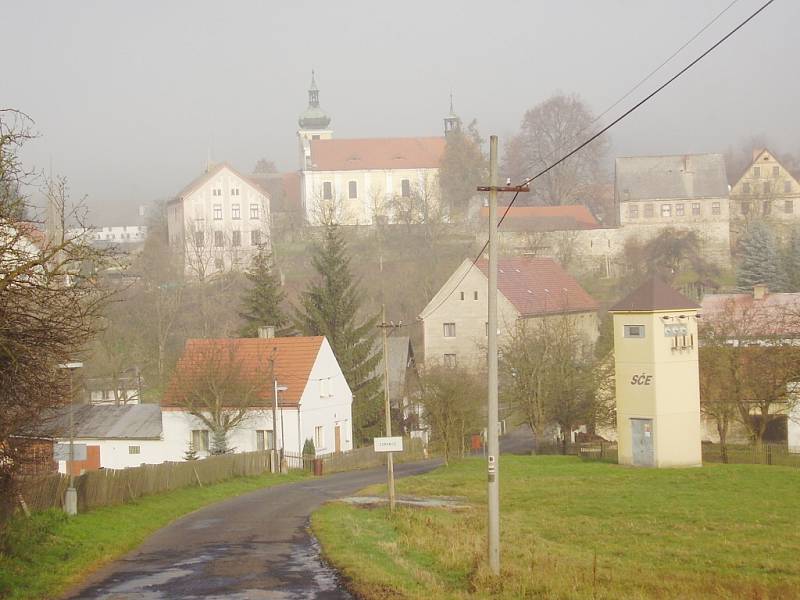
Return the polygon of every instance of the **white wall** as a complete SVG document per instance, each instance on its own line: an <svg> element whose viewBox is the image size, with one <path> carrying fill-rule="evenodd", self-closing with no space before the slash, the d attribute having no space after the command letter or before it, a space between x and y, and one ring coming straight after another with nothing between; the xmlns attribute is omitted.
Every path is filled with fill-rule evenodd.
<svg viewBox="0 0 800 600"><path fill-rule="evenodd" d="M100 466L109 469L120 469L139 466L143 464L158 464L170 460L164 454L164 442L160 440L139 440L131 439L127 440L83 439L76 439L74 443L100 447ZM66 473L66 461L59 461L59 473ZM138 446L140 450L139 454L130 454L129 450L130 446ZM58 443L68 444L69 440L66 438L57 440Z"/></svg>

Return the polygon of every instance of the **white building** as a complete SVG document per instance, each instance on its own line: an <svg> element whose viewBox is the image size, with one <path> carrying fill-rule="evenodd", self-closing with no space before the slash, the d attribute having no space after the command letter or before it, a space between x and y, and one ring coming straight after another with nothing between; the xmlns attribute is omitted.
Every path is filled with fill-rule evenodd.
<svg viewBox="0 0 800 600"><path fill-rule="evenodd" d="M398 212L420 211L422 205L429 211L439 207L440 199L438 180L439 167L445 147L445 137L380 138L368 139L333 139L333 131L330 125L331 119L319 106L319 92L313 74L309 93L309 106L299 118L298 138L300 151L301 197L307 221L312 224L320 223L320 211L330 211L338 222L351 225L398 221ZM452 116L445 120L445 128L453 127L457 119Z"/></svg>
<svg viewBox="0 0 800 600"><path fill-rule="evenodd" d="M296 453L302 452L305 440L312 438L317 454L348 451L353 448L351 404L353 396L330 346L325 337L288 337L284 338L269 338L188 340L172 381L162 401L165 460L182 460L190 446L200 457L208 455L214 438L208 425L188 411L187 405L199 387L235 373L237 379L249 382L255 395L242 422L228 434L227 445L239 452L271 449L275 443L277 448ZM279 406L274 424L273 419L273 360ZM228 414L235 414L237 398L232 398L232 406L224 407Z"/></svg>
<svg viewBox="0 0 800 600"><path fill-rule="evenodd" d="M270 200L268 194L257 184L226 163L220 163L210 167L200 176L189 184L167 205L168 233L170 244L183 253L186 273L201 278L224 271L245 269L260 245L270 243Z"/></svg>

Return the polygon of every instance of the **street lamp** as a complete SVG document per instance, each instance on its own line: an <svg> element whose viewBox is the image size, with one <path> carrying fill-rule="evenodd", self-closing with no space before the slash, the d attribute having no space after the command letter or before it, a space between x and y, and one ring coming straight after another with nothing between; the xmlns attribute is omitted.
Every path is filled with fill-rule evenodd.
<svg viewBox="0 0 800 600"><path fill-rule="evenodd" d="M286 386L279 386L277 379L273 375L273 385L274 389L273 402L273 416L272 420L273 428L273 446L271 472L276 474L279 470L278 464L277 439L277 424L278 402L278 393L281 391L285 391L289 388ZM283 436L283 429L281 426L281 435ZM281 418L282 416L282 408L281 410ZM274 365L273 367L273 374L274 372Z"/></svg>
<svg viewBox="0 0 800 600"><path fill-rule="evenodd" d="M67 463L67 469L69 476L69 485L65 493L64 506L64 510L68 515L73 516L77 514L77 493L74 484L74 475L73 471L74 457L74 403L73 380L74 372L78 369L84 367L82 362L75 361L57 365L59 368L69 370L69 397L70 401L69 410L69 459Z"/></svg>

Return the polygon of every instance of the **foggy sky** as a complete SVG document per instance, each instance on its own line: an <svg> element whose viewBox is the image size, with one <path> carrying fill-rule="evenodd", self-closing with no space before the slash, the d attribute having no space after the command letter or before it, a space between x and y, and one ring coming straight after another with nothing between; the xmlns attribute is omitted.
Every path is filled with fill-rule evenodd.
<svg viewBox="0 0 800 600"><path fill-rule="evenodd" d="M311 68L316 69L322 107L331 115L335 138L440 135L452 89L456 111L465 121L477 117L482 134L498 133L501 145L516 131L524 111L558 91L579 93L595 113L600 113L724 8L731 0L632 0L448 2L405 0L398 2L141 2L26 1L2 3L4 71L0 88L0 106L21 109L33 117L41 137L26 148L25 163L69 177L73 199L87 194L96 225L114 216L119 210L173 195L200 172L210 151L213 160L227 160L247 174L259 158L273 159L281 170L298 169L297 118L306 105ZM779 0L656 99L611 132L612 155L720 152L752 135L765 134L777 151L800 152L800 122L797 117L800 2ZM604 120L610 120L704 50L763 2L740 0L713 27Z"/></svg>

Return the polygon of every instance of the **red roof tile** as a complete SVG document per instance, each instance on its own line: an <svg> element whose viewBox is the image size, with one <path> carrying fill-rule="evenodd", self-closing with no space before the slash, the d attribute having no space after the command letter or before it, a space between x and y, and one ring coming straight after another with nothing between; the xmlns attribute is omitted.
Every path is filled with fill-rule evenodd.
<svg viewBox="0 0 800 600"><path fill-rule="evenodd" d="M312 170L323 171L390 169L438 168L445 149L445 139L441 137L417 137L413 138L383 138L311 140L311 156Z"/></svg>
<svg viewBox="0 0 800 600"><path fill-rule="evenodd" d="M552 259L536 257L516 257L498 259L498 290L515 306L522 316L528 317L554 313L595 311L599 305L580 285L574 278ZM475 264L488 278L488 260L482 259Z"/></svg>
<svg viewBox="0 0 800 600"><path fill-rule="evenodd" d="M793 337L800 334L800 293L768 293L761 299L755 299L752 293L738 293L734 294L708 294L703 297L701 304L701 313L704 320L711 324L716 323L723 324L726 319L735 324L739 332L751 336L792 335Z"/></svg>
<svg viewBox="0 0 800 600"><path fill-rule="evenodd" d="M511 207L500 226L501 230L511 231L546 230L556 230L595 229L601 226L587 207L582 205L563 205L557 206ZM482 207L480 213L481 219L488 219L489 213L489 207ZM505 208L498 207L498 220L504 215Z"/></svg>
<svg viewBox="0 0 800 600"><path fill-rule="evenodd" d="M258 406L272 406L273 388L270 373L270 360L274 352L275 364L275 374L279 384L289 388L280 394L281 406L297 406L307 384L310 373L321 347L324 336L310 337L249 338L235 339L191 339L187 341L183 354L177 365L169 386L162 400L162 406L180 406L177 386L182 378L190 376L211 359L225 361L231 356L241 370L242 376L255 383L264 382L258 393L260 401Z"/></svg>

